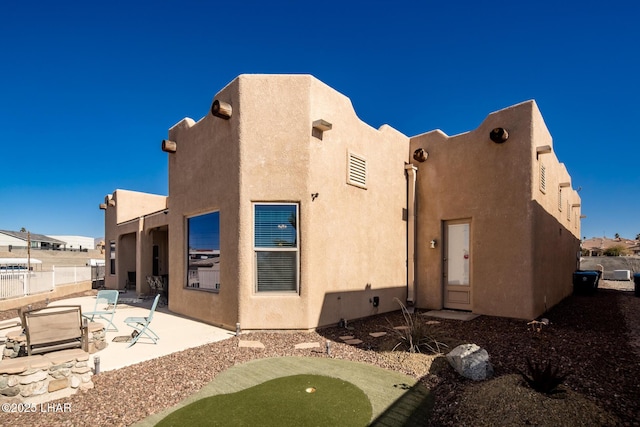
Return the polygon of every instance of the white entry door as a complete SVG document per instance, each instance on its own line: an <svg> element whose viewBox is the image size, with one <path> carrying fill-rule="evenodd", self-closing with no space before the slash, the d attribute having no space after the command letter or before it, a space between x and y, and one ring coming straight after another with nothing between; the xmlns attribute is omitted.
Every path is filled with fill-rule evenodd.
<svg viewBox="0 0 640 427"><path fill-rule="evenodd" d="M470 221L446 221L444 227L443 274L444 299L443 303L444 307L449 309L472 310L471 297L471 291L470 268L471 261L470 244Z"/></svg>

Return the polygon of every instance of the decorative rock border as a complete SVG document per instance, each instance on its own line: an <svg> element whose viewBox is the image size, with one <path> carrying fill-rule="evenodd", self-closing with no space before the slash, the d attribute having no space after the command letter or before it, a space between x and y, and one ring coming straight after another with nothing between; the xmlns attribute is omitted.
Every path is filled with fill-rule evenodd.
<svg viewBox="0 0 640 427"><path fill-rule="evenodd" d="M0 403L40 403L59 398L62 395L74 394L78 389L93 389L92 377L93 373L88 363L89 353L79 349L69 349L46 354L0 360Z"/></svg>
<svg viewBox="0 0 640 427"><path fill-rule="evenodd" d="M88 352L91 354L95 353L106 348L108 344L106 340L106 332L105 327L102 323L98 322L88 322Z"/></svg>
<svg viewBox="0 0 640 427"><path fill-rule="evenodd" d="M27 355L26 348L26 335L21 331L13 331L7 332L6 336L5 347L3 351L3 359L21 357Z"/></svg>

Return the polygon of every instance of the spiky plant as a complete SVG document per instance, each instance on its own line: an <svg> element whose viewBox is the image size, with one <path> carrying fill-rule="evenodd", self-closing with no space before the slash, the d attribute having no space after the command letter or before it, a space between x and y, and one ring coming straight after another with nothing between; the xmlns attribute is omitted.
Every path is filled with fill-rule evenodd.
<svg viewBox="0 0 640 427"><path fill-rule="evenodd" d="M430 335L427 325L420 319L416 313L410 313L407 308L399 299L395 298L401 307L402 314L404 319L404 329L389 328L400 341L393 347L392 352L400 347L411 353L422 353L423 351L435 354L440 354L442 348L447 348L446 344L440 342Z"/></svg>
<svg viewBox="0 0 640 427"><path fill-rule="evenodd" d="M542 363L538 364L533 362L527 356L526 361L528 369L528 374L518 370L523 379L524 379L531 388L540 393L550 395L564 392L564 390L559 390L558 386L564 382L568 374L560 374L557 366L554 367L549 359L544 366Z"/></svg>

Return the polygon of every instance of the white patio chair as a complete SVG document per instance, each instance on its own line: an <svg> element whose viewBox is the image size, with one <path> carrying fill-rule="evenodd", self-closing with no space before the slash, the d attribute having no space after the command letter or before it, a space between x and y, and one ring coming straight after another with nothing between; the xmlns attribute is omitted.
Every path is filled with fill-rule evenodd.
<svg viewBox="0 0 640 427"><path fill-rule="evenodd" d="M94 319L101 319L107 322L105 329L106 332L111 325L117 333L118 329L113 322L119 295L119 290L101 290L97 292L96 303L93 311L82 313L82 317L86 318L90 321L94 321Z"/></svg>
<svg viewBox="0 0 640 427"><path fill-rule="evenodd" d="M148 316L146 317L129 317L124 320L126 324L134 329L132 333L133 340L131 342L127 347L128 348L134 345L138 340L143 335L150 339L155 345L160 337L149 327L160 298L160 293L155 298Z"/></svg>

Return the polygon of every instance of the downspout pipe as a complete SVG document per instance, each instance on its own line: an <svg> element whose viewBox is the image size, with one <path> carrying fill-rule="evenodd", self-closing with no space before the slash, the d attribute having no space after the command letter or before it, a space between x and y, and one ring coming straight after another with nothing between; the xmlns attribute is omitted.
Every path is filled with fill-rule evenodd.
<svg viewBox="0 0 640 427"><path fill-rule="evenodd" d="M416 179L417 167L411 164L406 164L405 169L407 176L407 241L407 305L411 306L415 304L416 297L415 274L415 256L416 234Z"/></svg>

